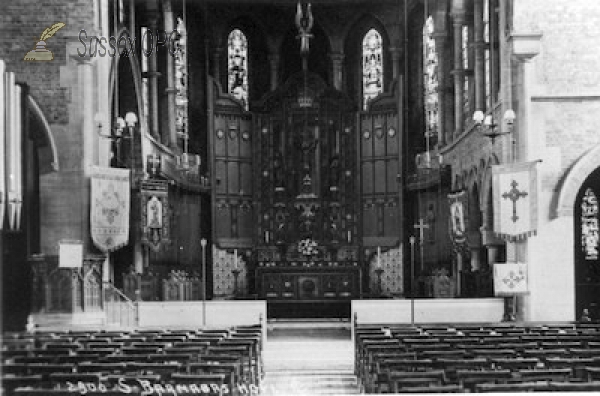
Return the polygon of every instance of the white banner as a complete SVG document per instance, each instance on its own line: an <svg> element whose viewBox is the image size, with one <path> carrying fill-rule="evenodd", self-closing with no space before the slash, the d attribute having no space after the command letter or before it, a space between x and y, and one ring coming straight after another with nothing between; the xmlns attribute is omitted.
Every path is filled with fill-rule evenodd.
<svg viewBox="0 0 600 396"><path fill-rule="evenodd" d="M528 292L528 287L527 266L523 263L493 263L494 281L494 290L496 296L508 296L518 294L523 294Z"/></svg>
<svg viewBox="0 0 600 396"><path fill-rule="evenodd" d="M130 169L92 167L91 176L91 230L92 238L96 246L105 253L113 251L127 245L129 238L130 194Z"/></svg>
<svg viewBox="0 0 600 396"><path fill-rule="evenodd" d="M499 165L492 166L494 217L494 232L501 238L513 241L522 239L535 234L537 225L537 183L536 162Z"/></svg>

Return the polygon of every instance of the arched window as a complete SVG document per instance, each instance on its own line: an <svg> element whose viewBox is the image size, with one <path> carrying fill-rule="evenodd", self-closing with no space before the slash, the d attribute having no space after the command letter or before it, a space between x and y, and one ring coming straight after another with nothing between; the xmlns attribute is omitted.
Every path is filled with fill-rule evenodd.
<svg viewBox="0 0 600 396"><path fill-rule="evenodd" d="M228 92L236 98L244 103L244 108L248 111L248 44L247 39L243 32L238 29L233 29L229 35L228 40Z"/></svg>
<svg viewBox="0 0 600 396"><path fill-rule="evenodd" d="M598 260L599 235L599 213L598 200L596 195L592 189L588 187L583 196L581 202L581 246L585 260Z"/></svg>
<svg viewBox="0 0 600 396"><path fill-rule="evenodd" d="M363 104L365 110L369 101L379 95L383 90L383 42L382 37L377 30L371 29L366 34L362 42L362 62L363 84Z"/></svg>
<svg viewBox="0 0 600 396"><path fill-rule="evenodd" d="M174 56L175 74L175 87L176 91L175 102L175 123L177 132L184 138L184 152L187 152L188 122L188 103L187 80L188 76L187 63L187 32L185 22L180 18L178 18L177 25L178 39L176 43L177 49Z"/></svg>
<svg viewBox="0 0 600 396"><path fill-rule="evenodd" d="M438 127L438 115L439 107L438 90L439 86L438 73L438 56L433 35L434 31L434 26L433 19L430 15L425 22L423 29L423 73L425 124L426 128L425 132L427 137L433 136L437 133Z"/></svg>

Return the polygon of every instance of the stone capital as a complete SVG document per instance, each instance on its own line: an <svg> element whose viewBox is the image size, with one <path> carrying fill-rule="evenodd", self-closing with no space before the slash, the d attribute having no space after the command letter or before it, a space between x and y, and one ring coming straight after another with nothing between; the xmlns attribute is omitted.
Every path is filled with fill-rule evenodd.
<svg viewBox="0 0 600 396"><path fill-rule="evenodd" d="M341 52L332 52L328 54L328 55L332 62L342 62L344 59L345 58L345 54Z"/></svg>
<svg viewBox="0 0 600 396"><path fill-rule="evenodd" d="M520 62L528 62L537 55L538 55L541 49L541 39L543 35L541 32L511 32L508 42L512 50L512 56Z"/></svg>

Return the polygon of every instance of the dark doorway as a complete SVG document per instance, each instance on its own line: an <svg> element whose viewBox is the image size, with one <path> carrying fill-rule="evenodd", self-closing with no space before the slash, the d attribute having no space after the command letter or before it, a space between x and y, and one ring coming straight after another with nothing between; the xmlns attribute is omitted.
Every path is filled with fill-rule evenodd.
<svg viewBox="0 0 600 396"><path fill-rule="evenodd" d="M600 168L598 168L586 179L576 197L574 212L575 264L575 275L576 319L581 319L584 309L588 310L589 317L596 321L600 321L600 257L599 234L600 218L598 197L600 197Z"/></svg>

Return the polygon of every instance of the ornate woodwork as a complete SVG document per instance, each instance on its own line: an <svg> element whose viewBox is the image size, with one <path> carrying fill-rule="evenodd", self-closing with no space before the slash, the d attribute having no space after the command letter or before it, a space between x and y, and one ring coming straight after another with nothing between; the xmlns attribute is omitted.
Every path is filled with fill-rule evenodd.
<svg viewBox="0 0 600 396"><path fill-rule="evenodd" d="M84 258L81 268L59 268L59 256L51 256L37 255L29 258L29 262L31 266L33 275L32 302L32 313L64 313L93 312L102 310L102 266L105 256L89 255Z"/></svg>

